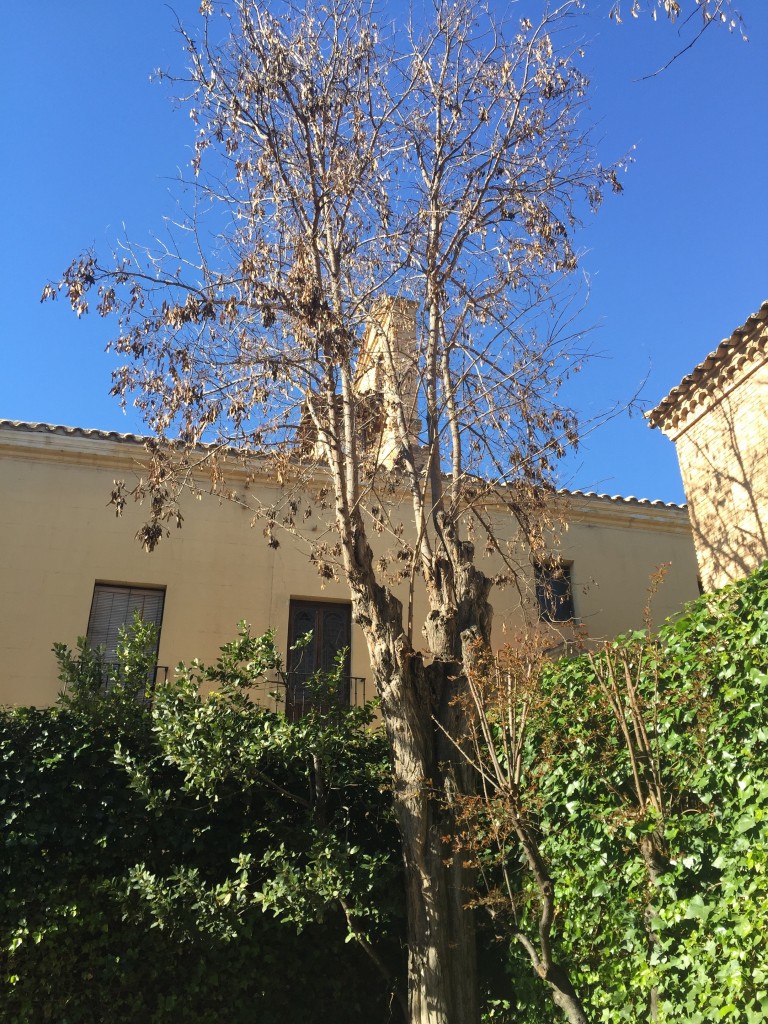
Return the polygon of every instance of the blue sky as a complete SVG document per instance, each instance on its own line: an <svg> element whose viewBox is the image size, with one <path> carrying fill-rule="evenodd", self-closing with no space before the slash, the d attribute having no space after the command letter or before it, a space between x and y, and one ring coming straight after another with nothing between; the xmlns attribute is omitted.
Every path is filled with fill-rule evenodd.
<svg viewBox="0 0 768 1024"><path fill-rule="evenodd" d="M574 385L571 398L586 419L630 398L643 383L642 397L652 406L768 297L768 138L764 129L768 101L768 5L762 0L742 0L749 44L719 27L710 27L693 48L658 77L641 79L665 63L690 37L662 20L630 19L618 26L607 19L608 0L589 0L584 32L593 84L591 109L601 156L607 163L635 148L623 195L609 198L578 238L591 295L581 322L594 327L589 338L595 357ZM91 315L78 322L63 302L39 305L41 288L87 246L107 255L123 229L138 242L148 241L174 211L174 178L189 165L192 125L184 108L175 109L166 88L148 80L155 67L179 66L181 57L173 10L156 0L134 0L130 5L100 0L39 0L34 4L12 5L4 11L0 71L0 111L6 127L0 209L0 272L6 295L0 306L0 417L141 432L141 421L130 409L126 416L108 394L113 360L103 352L111 325ZM563 467L564 486L680 502L683 496L673 445L640 418L623 413L587 437L582 450ZM173 8L187 26L197 22L198 0L177 0ZM539 4L522 1L510 8L521 16Z"/></svg>

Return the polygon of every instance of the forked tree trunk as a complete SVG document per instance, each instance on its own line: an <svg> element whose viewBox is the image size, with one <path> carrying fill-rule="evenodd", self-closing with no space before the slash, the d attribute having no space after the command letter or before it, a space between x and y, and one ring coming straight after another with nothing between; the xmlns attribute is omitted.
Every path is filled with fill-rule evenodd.
<svg viewBox="0 0 768 1024"><path fill-rule="evenodd" d="M566 972L550 971L550 976L545 979L549 985L555 1003L562 1011L569 1024L589 1024L589 1020L582 1004Z"/></svg>
<svg viewBox="0 0 768 1024"><path fill-rule="evenodd" d="M526 951L536 973L548 986L554 1003L562 1010L569 1024L589 1024L586 1011L571 981L567 969L553 960L551 933L555 918L555 888L540 850L535 833L518 807L514 807L514 827L532 877L538 889L540 902L537 944L521 931L516 933L515 938Z"/></svg>
<svg viewBox="0 0 768 1024"><path fill-rule="evenodd" d="M490 585L478 572L479 586L463 601L459 613L433 611L426 630L432 655L447 642L451 650L426 667L402 629L402 606L379 587L371 598L356 592L353 603L355 619L365 630L393 757L394 802L401 838L404 862L408 947L408 1024L478 1024L480 1017L474 915L467 907L473 887L472 875L463 865L461 854L453 849L454 826L452 796L456 791L469 792L468 765L448 737L461 741L463 710L454 698L462 684L461 639L489 638L491 611L486 600Z"/></svg>

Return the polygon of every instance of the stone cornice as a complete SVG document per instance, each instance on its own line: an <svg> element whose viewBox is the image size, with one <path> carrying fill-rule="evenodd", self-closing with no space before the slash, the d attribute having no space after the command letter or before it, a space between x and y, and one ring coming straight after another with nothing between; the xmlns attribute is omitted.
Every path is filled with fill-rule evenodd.
<svg viewBox="0 0 768 1024"><path fill-rule="evenodd" d="M74 465L100 466L114 472L130 469L140 472L147 458L144 446L151 438L134 434L40 423L0 420L0 450L6 457L24 459L36 458ZM571 522L592 521L618 525L629 520L671 530L689 529L686 506L650 499L575 490L561 489L552 493L556 501L565 503ZM238 463L238 456L233 452L228 459L228 468L236 479L246 473L253 483L277 485L273 472L258 469L258 459L253 459L247 467ZM504 488L500 488L498 511L504 510L503 492ZM201 456L207 450L200 446Z"/></svg>
<svg viewBox="0 0 768 1024"><path fill-rule="evenodd" d="M86 428L20 421L0 420L0 454L9 458L46 460L70 464L100 466L114 470L132 469L140 472L148 463L150 457L145 445L154 440L149 436ZM259 467L257 458L252 459L246 468L237 452L218 446L201 444L194 448L203 461L205 456L218 452L220 458L226 459L229 467L239 476L255 482L276 483L273 473Z"/></svg>

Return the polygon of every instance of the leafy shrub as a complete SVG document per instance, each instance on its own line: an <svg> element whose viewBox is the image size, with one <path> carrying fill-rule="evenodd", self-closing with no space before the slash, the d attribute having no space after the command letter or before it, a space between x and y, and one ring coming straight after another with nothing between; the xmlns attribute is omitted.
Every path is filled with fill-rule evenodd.
<svg viewBox="0 0 768 1024"><path fill-rule="evenodd" d="M542 691L529 732L526 770L543 851L558 889L557 932L572 978L594 1021L648 1021L651 1005L658 1021L695 1023L719 1020L752 1024L768 1018L768 564L745 580L694 602L680 619L663 627L655 637L644 631L618 639L598 654L560 662L542 675ZM553 1011L543 1006L522 1008L516 1020L540 1023L557 1019Z"/></svg>
<svg viewBox="0 0 768 1024"><path fill-rule="evenodd" d="M334 1021L389 1020L391 991L355 937L377 945L394 978L401 967L397 858L386 783L388 777L384 742L371 725L371 709L310 716L294 724L257 706L249 697L250 684L279 665L270 636L253 639L245 628L212 669L195 663L157 693L154 709L142 700L152 639L140 625L121 647L121 667L105 688L101 657L81 642L76 652L56 648L66 692L53 709L16 708L0 711L0 796L4 841L0 880L0 998L8 1024L87 1024L143 1021L159 1024L225 1019L234 1022L325 1021L332 1006ZM218 687L207 700L197 690L201 680Z"/></svg>

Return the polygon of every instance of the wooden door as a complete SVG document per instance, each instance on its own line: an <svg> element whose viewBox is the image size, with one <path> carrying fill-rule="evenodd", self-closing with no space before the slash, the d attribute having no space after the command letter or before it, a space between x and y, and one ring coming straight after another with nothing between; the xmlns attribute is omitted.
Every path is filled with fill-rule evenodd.
<svg viewBox="0 0 768 1024"><path fill-rule="evenodd" d="M349 703L351 623L351 606L344 603L301 600L291 600L289 616L289 648L287 662L288 670L286 712L290 718L296 719L313 707ZM331 694L316 678L317 674L333 670L338 653L345 648L347 652L339 685ZM302 646L293 649L300 640Z"/></svg>

